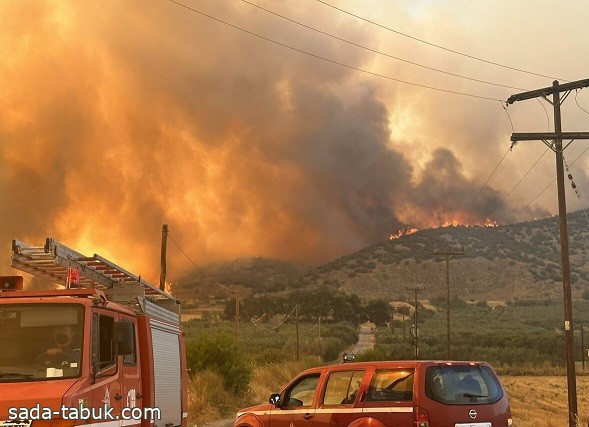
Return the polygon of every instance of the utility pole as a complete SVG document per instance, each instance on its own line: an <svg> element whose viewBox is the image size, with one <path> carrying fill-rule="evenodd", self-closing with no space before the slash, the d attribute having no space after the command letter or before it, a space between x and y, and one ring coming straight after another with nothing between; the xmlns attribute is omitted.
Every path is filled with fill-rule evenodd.
<svg viewBox="0 0 589 427"><path fill-rule="evenodd" d="M295 307L295 313L296 333L296 360L299 361L300 354L299 351L299 317L298 310L299 312L299 307L297 304Z"/></svg>
<svg viewBox="0 0 589 427"><path fill-rule="evenodd" d="M589 139L589 132L562 132L561 115L560 106L572 91L580 88L589 87L589 79L561 84L555 80L553 86L513 95L507 101L508 105L514 102L542 97L554 107L554 123L555 133L512 133L511 142L541 140L556 153L557 190L560 222L561 256L562 262L565 340L566 346L567 378L569 419L569 427L577 427L578 421L574 344L571 286L570 281L570 269L565 189L564 182L564 162L563 151L576 139ZM571 140L563 148L563 139ZM566 92L561 100L560 92ZM552 94L552 101L548 98Z"/></svg>
<svg viewBox="0 0 589 427"><path fill-rule="evenodd" d="M426 289L423 287L417 287L413 288L405 288L408 290L414 291L415 300L414 321L414 356L416 360L419 358L418 345L418 291L422 291Z"/></svg>
<svg viewBox="0 0 589 427"><path fill-rule="evenodd" d="M160 284L160 290L165 291L166 266L166 254L168 230L168 225L164 224L162 228L161 256L161 261Z"/></svg>
<svg viewBox="0 0 589 427"><path fill-rule="evenodd" d="M585 358L584 339L584 322L581 322L581 341L582 359L582 365L583 373L585 370Z"/></svg>
<svg viewBox="0 0 589 427"><path fill-rule="evenodd" d="M430 252L431 255L441 255L445 257L445 271L446 293L446 339L447 359L450 360L451 358L450 354L451 350L450 327L450 298L449 275L449 260L454 256L460 256L464 255L464 249L453 251L448 249L447 251Z"/></svg>
<svg viewBox="0 0 589 427"><path fill-rule="evenodd" d="M239 341L239 326L240 308L238 292L239 291L235 290L235 300L236 304L235 319L235 327L236 341Z"/></svg>
<svg viewBox="0 0 589 427"><path fill-rule="evenodd" d="M403 343L407 342L406 341L406 337L405 322L405 315L403 311L402 315L402 319L403 337Z"/></svg>

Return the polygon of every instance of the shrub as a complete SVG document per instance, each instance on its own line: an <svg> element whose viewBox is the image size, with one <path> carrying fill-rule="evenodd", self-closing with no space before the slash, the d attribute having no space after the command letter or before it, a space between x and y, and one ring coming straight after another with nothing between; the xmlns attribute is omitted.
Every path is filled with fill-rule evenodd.
<svg viewBox="0 0 589 427"><path fill-rule="evenodd" d="M192 425L202 424L216 420L229 414L232 408L227 407L227 403L232 402L231 394L224 388L222 376L217 373L209 370L206 370L192 375L188 382L188 404L190 421Z"/></svg>
<svg viewBox="0 0 589 427"><path fill-rule="evenodd" d="M210 370L219 374L223 379L224 386L229 390L237 394L243 394L248 388L252 373L252 368L240 351L236 342L233 338L224 333L214 335L206 334L202 334L186 343L187 363L188 372L192 377L198 372Z"/></svg>

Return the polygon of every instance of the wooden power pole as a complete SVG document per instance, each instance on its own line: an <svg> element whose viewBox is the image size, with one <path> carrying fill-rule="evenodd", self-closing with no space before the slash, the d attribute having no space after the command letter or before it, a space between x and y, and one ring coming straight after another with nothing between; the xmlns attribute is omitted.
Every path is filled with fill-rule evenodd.
<svg viewBox="0 0 589 427"><path fill-rule="evenodd" d="M513 95L507 101L508 105L514 102L542 97L554 107L554 132L542 133L513 133L511 139L514 143L520 141L543 141L556 155L557 189L560 223L561 256L562 262L564 313L565 321L564 321L566 352L568 397L569 419L569 427L578 427L578 419L574 347L573 324L568 235L566 212L566 202L564 180L564 161L563 152L575 139L589 139L589 132L562 132L561 115L560 106L572 91L589 86L589 79L561 84L555 80L553 86ZM570 140L563 148L563 139ZM560 96L561 92L566 92L564 96ZM548 98L552 94L552 101Z"/></svg>
<svg viewBox="0 0 589 427"><path fill-rule="evenodd" d="M414 357L416 360L419 358L418 345L418 334L419 336L418 329L418 291L422 291L426 289L423 287L416 287L414 288L405 288L408 290L414 291L415 302L414 317Z"/></svg>
<svg viewBox="0 0 589 427"><path fill-rule="evenodd" d="M239 326L240 308L239 295L237 290L235 290L235 301L236 305L235 312L235 328L236 340L239 341Z"/></svg>
<svg viewBox="0 0 589 427"><path fill-rule="evenodd" d="M297 304L295 307L295 313L296 333L296 359L298 362L300 358L299 341L299 307Z"/></svg>
<svg viewBox="0 0 589 427"><path fill-rule="evenodd" d="M167 256L166 256L168 229L168 225L164 224L162 228L161 256L161 260L160 283L160 290L165 291L166 267L166 262Z"/></svg>
<svg viewBox="0 0 589 427"><path fill-rule="evenodd" d="M445 257L445 272L446 294L446 339L447 359L450 360L451 358L450 352L451 352L450 325L450 297L449 274L449 261L453 256L457 256L464 255L464 251L462 248L461 250L453 251L449 250L445 251L434 252L430 252L431 255L441 255Z"/></svg>

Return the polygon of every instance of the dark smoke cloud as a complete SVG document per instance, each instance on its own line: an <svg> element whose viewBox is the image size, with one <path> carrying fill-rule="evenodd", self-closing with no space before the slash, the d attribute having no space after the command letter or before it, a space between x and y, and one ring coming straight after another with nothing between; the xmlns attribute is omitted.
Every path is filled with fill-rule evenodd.
<svg viewBox="0 0 589 427"><path fill-rule="evenodd" d="M432 226L440 214L479 223L493 211L500 222L516 218L494 189L485 189L467 212L458 209L475 195L481 184L466 175L451 148L438 149L422 171L403 140L392 140L390 116L402 106L385 101L381 82L262 41L166 2L28 2L5 3L0 11L1 21L13 23L0 36L0 46L11 46L10 54L0 60L4 83L0 91L0 141L1 240L7 249L12 236L38 243L46 236L54 236L88 254L100 253L155 281L159 267L160 225L167 223L175 240L199 263L222 258L258 255L319 263L385 238L403 226ZM356 66L369 67L369 53L344 46L274 20L238 2L194 2L193 6L262 34ZM369 43L375 36L360 24L338 23L328 11L293 2L282 5L285 12L328 23L334 31L345 31L360 42ZM170 245L170 274L177 277L190 264ZM1 254L7 261L8 249Z"/></svg>

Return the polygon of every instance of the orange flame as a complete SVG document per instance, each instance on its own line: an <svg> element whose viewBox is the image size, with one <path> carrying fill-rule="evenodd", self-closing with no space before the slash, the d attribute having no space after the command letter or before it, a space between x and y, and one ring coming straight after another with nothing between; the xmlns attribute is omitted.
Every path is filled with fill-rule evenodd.
<svg viewBox="0 0 589 427"><path fill-rule="evenodd" d="M417 228L413 228L409 227L403 230L399 230L397 233L389 235L389 240L397 239L403 236L413 234L419 231Z"/></svg>
<svg viewBox="0 0 589 427"><path fill-rule="evenodd" d="M490 218L486 218L484 223L484 227L498 227L498 225L496 221Z"/></svg>
<svg viewBox="0 0 589 427"><path fill-rule="evenodd" d="M450 220L445 220L444 222L440 222L439 225L433 225L428 228L437 228L458 227L460 226L470 228L479 227L492 228L500 226L495 220L491 218L487 218L483 221L478 221L470 224L466 223L459 219L454 218ZM393 240L408 235L413 234L419 231L419 228L410 227L406 227L408 228L398 230L397 232L389 236L389 240Z"/></svg>

